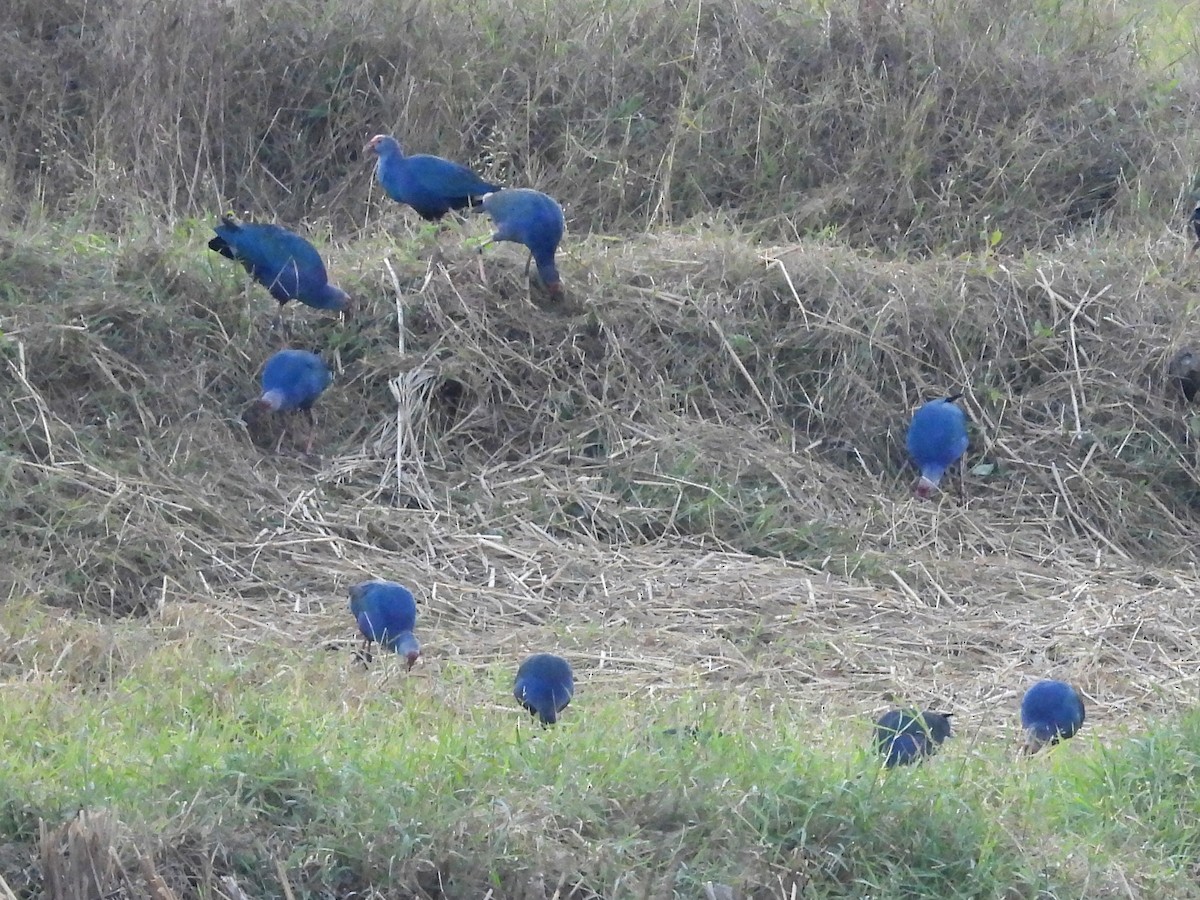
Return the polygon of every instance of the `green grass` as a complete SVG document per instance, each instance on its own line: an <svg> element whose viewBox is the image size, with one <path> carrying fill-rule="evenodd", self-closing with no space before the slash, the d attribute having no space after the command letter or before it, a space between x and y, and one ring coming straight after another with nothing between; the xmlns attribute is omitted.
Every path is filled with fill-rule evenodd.
<svg viewBox="0 0 1200 900"><path fill-rule="evenodd" d="M0 721L5 737L5 766L0 775L0 840L28 841L33 821L66 819L77 809L111 809L134 833L176 843L203 834L217 847L237 847L229 862L252 894L269 895L275 854L295 873L316 853L330 861L301 885L307 895L349 879L365 885L430 864L452 870L462 896L495 885L505 893L548 859L555 859L568 884L603 897L667 877L686 896L710 880L753 891L795 881L809 896L1090 897L1098 886L1129 878L1174 897L1197 896L1186 870L1200 849L1200 713L1101 742L1093 732L1039 758L1017 760L1013 745L956 738L928 765L885 774L865 748L870 724L832 709L819 719L807 719L757 691L740 697L699 692L676 700L621 695L611 684L583 682L559 727L541 730L516 708L509 695L511 672L441 665L436 675L405 676L394 661L365 674L344 654L262 648L237 658L206 640L148 642L144 635L126 649L133 658L100 689L68 691L55 676L7 682ZM664 736L663 728L696 724L701 737Z"/></svg>
<svg viewBox="0 0 1200 900"><path fill-rule="evenodd" d="M738 899L1200 897L1200 722L1195 683L1196 423L1163 382L1162 363L1195 333L1197 270L1181 239L1200 131L1195 3L897 3L871 28L857 0L794 4L573 0L526 9L507 0L278 0L164 4L13 1L0 108L0 527L0 896L204 898L282 898L696 898L720 883ZM305 231L360 309L350 322L290 307L289 341L321 351L336 373L318 408L321 460L301 460L240 420L278 335L266 326L276 303L205 244L224 210ZM560 261L572 310L531 303L517 248L490 246L477 276L482 217L438 230L381 198L360 148L376 131L558 197L569 215ZM409 581L419 591L425 660L410 676L392 659L366 673L349 659L345 586L371 574ZM913 504L903 428L921 398L962 390L973 419L964 494ZM1030 760L1016 757L1018 685L1051 670L1082 684L1090 722L1075 740ZM961 732L926 766L886 773L869 749L871 716L886 703L946 703ZM514 663L530 649L559 649L577 665L578 693L557 728L538 728L510 697ZM112 868L93 889L65 890L55 871ZM95 840L70 846L71 823ZM87 825L109 810L120 828ZM429 386L398 399L394 384Z"/></svg>

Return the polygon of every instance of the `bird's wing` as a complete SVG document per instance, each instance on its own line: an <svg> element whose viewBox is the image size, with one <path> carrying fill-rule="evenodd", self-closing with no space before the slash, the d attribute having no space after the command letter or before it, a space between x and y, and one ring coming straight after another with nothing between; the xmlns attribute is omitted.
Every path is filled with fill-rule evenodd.
<svg viewBox="0 0 1200 900"><path fill-rule="evenodd" d="M327 273L323 262L316 250L307 240L281 227L271 226L268 230L264 230L261 243L264 252L280 269L294 262L301 283L312 282L322 284L327 282Z"/></svg>
<svg viewBox="0 0 1200 900"><path fill-rule="evenodd" d="M413 156L406 161L410 177L425 190L439 193L447 197L462 197L481 194L494 190L495 186L484 181L466 166L434 156Z"/></svg>

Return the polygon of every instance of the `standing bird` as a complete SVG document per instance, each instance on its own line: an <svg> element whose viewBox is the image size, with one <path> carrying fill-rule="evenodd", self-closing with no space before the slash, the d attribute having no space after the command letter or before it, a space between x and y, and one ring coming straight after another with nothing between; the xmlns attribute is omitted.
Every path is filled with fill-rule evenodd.
<svg viewBox="0 0 1200 900"><path fill-rule="evenodd" d="M895 709L888 712L878 719L875 730L875 747L884 757L886 768L918 762L935 753L937 749L951 734L950 713L920 712Z"/></svg>
<svg viewBox="0 0 1200 900"><path fill-rule="evenodd" d="M480 251L490 243L504 241L522 244L529 249L532 261L536 263L539 277L552 297L561 297L562 289L555 261L555 254L564 232L565 222L562 207L553 199L540 191L524 188L514 188L483 196L482 206L497 227L491 238L480 247ZM527 260L526 275L530 264Z"/></svg>
<svg viewBox="0 0 1200 900"><path fill-rule="evenodd" d="M213 226L217 236L209 241L208 248L223 256L240 262L256 281L263 285L279 303L278 325L285 304L293 299L315 308L350 313L351 301L345 292L329 282L323 261L311 243L302 237L278 225L271 224L237 223L231 216L223 216L220 225Z"/></svg>
<svg viewBox="0 0 1200 900"><path fill-rule="evenodd" d="M485 194L501 190L500 186L485 181L465 166L434 155L421 155L405 156L397 139L386 135L375 135L363 149L377 154L376 178L391 199L411 207L426 221L439 221L448 211L476 205Z"/></svg>
<svg viewBox="0 0 1200 900"><path fill-rule="evenodd" d="M363 657L368 664L371 660L371 644L375 642L405 658L410 671L420 655L420 644L414 633L417 609L414 597L410 590L394 581L371 580L350 587L350 609L364 638Z"/></svg>
<svg viewBox="0 0 1200 900"><path fill-rule="evenodd" d="M251 422L265 411L280 412L303 411L306 415L310 426L304 453L310 454L315 434L315 418L312 411L313 404L333 379L326 365L317 355L303 350L285 349L277 352L269 358L262 371L261 380L263 395L253 406L248 418Z"/></svg>
<svg viewBox="0 0 1200 900"><path fill-rule="evenodd" d="M1180 350L1169 362L1167 371L1187 402L1191 402L1200 390L1200 358L1194 349L1189 347Z"/></svg>
<svg viewBox="0 0 1200 900"><path fill-rule="evenodd" d="M1020 714L1025 736L1024 753L1033 754L1046 745L1054 745L1075 735L1085 722L1085 707L1081 696L1075 688L1065 682L1054 680L1042 680L1033 685L1025 694L1022 700Z"/></svg>
<svg viewBox="0 0 1200 900"><path fill-rule="evenodd" d="M933 493L947 469L956 463L966 451L968 444L965 414L954 402L964 395L958 394L927 402L914 413L907 435L907 448L921 474L915 489L916 496L925 500Z"/></svg>
<svg viewBox="0 0 1200 900"><path fill-rule="evenodd" d="M573 695L574 687L573 673L570 664L563 658L556 655L542 653L529 656L521 663L516 676L513 693L516 699L528 712L539 717L544 726L556 723L558 714L568 705Z"/></svg>

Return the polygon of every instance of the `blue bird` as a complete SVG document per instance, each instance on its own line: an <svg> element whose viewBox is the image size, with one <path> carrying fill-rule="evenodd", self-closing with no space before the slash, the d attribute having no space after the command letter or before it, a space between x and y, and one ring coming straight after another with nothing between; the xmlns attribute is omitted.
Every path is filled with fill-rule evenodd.
<svg viewBox="0 0 1200 900"><path fill-rule="evenodd" d="M1025 694L1022 700L1020 714L1025 736L1024 752L1033 754L1046 745L1054 745L1075 735L1085 722L1085 707L1081 696L1075 688L1065 682L1054 680L1042 680L1033 685Z"/></svg>
<svg viewBox="0 0 1200 900"><path fill-rule="evenodd" d="M518 243L528 248L541 280L550 294L556 297L561 296L562 288L555 260L555 255L565 229L563 209L554 199L538 191L525 188L514 188L483 196L482 205L496 226L496 230L480 249L493 242L502 241Z"/></svg>
<svg viewBox="0 0 1200 900"><path fill-rule="evenodd" d="M326 365L317 355L304 350L286 349L277 352L269 358L262 371L261 380L263 394L253 407L254 413L248 417L252 420L265 411L278 412L300 411L306 414L309 425L309 433L304 453L310 453L314 437L315 420L312 410L313 404L333 379Z"/></svg>
<svg viewBox="0 0 1200 900"><path fill-rule="evenodd" d="M208 247L223 256L241 263L257 282L263 285L282 307L291 300L297 300L311 307L342 312L348 315L351 310L351 300L345 292L329 282L323 261L311 243L302 237L278 225L270 224L238 223L229 216L223 216L220 224L213 227L217 235L209 241Z"/></svg>
<svg viewBox="0 0 1200 900"><path fill-rule="evenodd" d="M1191 403L1200 389L1200 353L1189 346L1178 351L1168 364L1167 374L1172 379L1186 401Z"/></svg>
<svg viewBox="0 0 1200 900"><path fill-rule="evenodd" d="M478 204L485 194L501 190L500 186L485 181L465 166L434 155L405 156L399 143L391 136L375 135L363 150L377 154L376 178L391 199L411 207L425 220L438 221L450 210L458 210Z"/></svg>
<svg viewBox="0 0 1200 900"><path fill-rule="evenodd" d="M924 403L914 414L907 435L907 448L921 474L915 490L916 497L928 498L937 487L945 472L961 458L968 446L968 439L965 414L955 403L962 395L958 394Z"/></svg>
<svg viewBox="0 0 1200 900"><path fill-rule="evenodd" d="M367 663L371 660L370 645L375 642L405 658L410 671L420 655L420 644L414 633L417 610L413 594L405 587L392 581L372 580L350 587L350 608L364 639L364 658Z"/></svg>
<svg viewBox="0 0 1200 900"><path fill-rule="evenodd" d="M951 734L950 713L920 712L895 709L888 712L878 719L875 730L875 744L877 751L884 756L885 766L889 768L920 761L925 757L933 755L937 749Z"/></svg>
<svg viewBox="0 0 1200 900"><path fill-rule="evenodd" d="M1194 233L1196 240L1193 246L1193 252L1200 248L1200 202L1198 202L1194 208L1189 221Z"/></svg>
<svg viewBox="0 0 1200 900"><path fill-rule="evenodd" d="M556 724L558 714L568 705L573 695L574 683L571 666L564 658L555 655L542 653L529 656L521 663L515 679L514 696L521 706L533 715L538 716L544 725Z"/></svg>

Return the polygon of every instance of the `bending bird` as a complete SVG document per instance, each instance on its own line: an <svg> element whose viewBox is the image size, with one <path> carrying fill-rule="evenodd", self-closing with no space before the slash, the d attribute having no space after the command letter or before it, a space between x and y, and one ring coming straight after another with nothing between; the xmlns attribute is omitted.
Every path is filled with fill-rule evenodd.
<svg viewBox="0 0 1200 900"><path fill-rule="evenodd" d="M927 402L914 413L907 435L907 448L921 474L915 489L915 495L923 499L928 498L936 489L945 472L962 457L968 445L965 413L953 402L964 396L958 394Z"/></svg>
<svg viewBox="0 0 1200 900"><path fill-rule="evenodd" d="M240 262L257 282L263 285L282 307L292 299L318 309L338 311L347 314L351 311L351 300L345 292L329 282L324 264L317 251L309 241L283 227L273 224L237 223L231 216L225 216L214 228L216 236L209 241L208 248L225 257Z"/></svg>
<svg viewBox="0 0 1200 900"><path fill-rule="evenodd" d="M1046 745L1052 746L1075 735L1085 722L1085 707L1081 696L1075 688L1065 682L1054 680L1042 680L1030 687L1022 699L1020 713L1022 726L1025 733L1024 753L1033 754Z"/></svg>
<svg viewBox="0 0 1200 900"><path fill-rule="evenodd" d="M378 182L391 199L411 207L425 220L438 221L451 210L477 205L485 194L501 190L500 186L485 181L465 166L437 156L423 154L406 156L396 138L382 134L372 137L363 151L375 153L378 157L375 171Z"/></svg>
<svg viewBox="0 0 1200 900"><path fill-rule="evenodd" d="M326 364L316 355L305 350L285 349L274 353L266 363L261 374L262 396L253 406L246 417L251 422L264 412L303 412L307 416L309 431L304 452L310 455L315 433L315 418L312 411L313 404L333 380Z"/></svg>
<svg viewBox="0 0 1200 900"><path fill-rule="evenodd" d="M934 754L938 748L951 734L950 713L920 712L895 709L888 712L878 719L874 734L876 750L884 756L885 766L889 768L914 763Z"/></svg>
<svg viewBox="0 0 1200 900"><path fill-rule="evenodd" d="M569 663L561 657L552 654L540 653L529 656L521 663L516 676L513 693L515 698L524 709L540 719L543 725L555 725L559 713L569 704L574 692L573 672Z"/></svg>
<svg viewBox="0 0 1200 900"><path fill-rule="evenodd" d="M414 596L409 589L397 583L384 580L371 580L350 587L350 609L355 618L364 640L363 653L366 663L371 661L371 644L376 642L406 659L407 670L411 670L420 656L420 644L414 633L417 610Z"/></svg>
<svg viewBox="0 0 1200 900"><path fill-rule="evenodd" d="M522 244L530 250L530 258L536 265L539 277L549 293L555 297L561 296L562 288L555 260L555 255L565 229L564 215L561 206L546 194L528 188L515 188L485 195L482 200L483 208L497 228L489 239L479 250L493 242L504 241ZM527 260L526 276L529 264Z"/></svg>
<svg viewBox="0 0 1200 900"><path fill-rule="evenodd" d="M1194 349L1189 347L1180 350L1169 362L1167 372L1178 388L1187 402L1191 402L1200 390L1200 358Z"/></svg>

